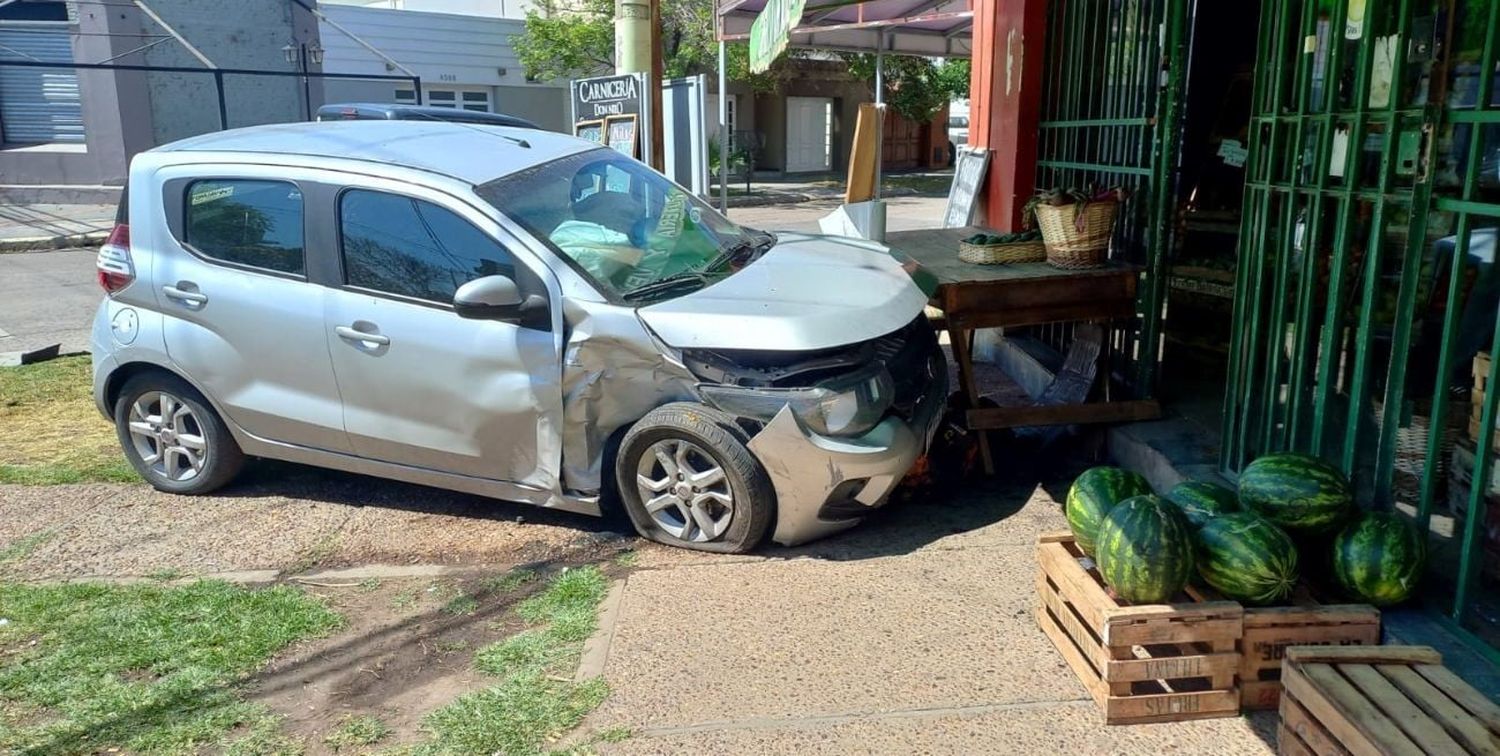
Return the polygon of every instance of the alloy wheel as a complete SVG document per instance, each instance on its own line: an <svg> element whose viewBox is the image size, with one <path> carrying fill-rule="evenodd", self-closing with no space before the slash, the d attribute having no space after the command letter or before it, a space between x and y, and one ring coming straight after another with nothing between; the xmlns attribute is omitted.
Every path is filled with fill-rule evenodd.
<svg viewBox="0 0 1500 756"><path fill-rule="evenodd" d="M728 479L719 463L701 447L689 441L678 439L667 439L655 443L640 457L637 467L637 489L646 511L656 524L670 535L683 541L704 543L715 540L724 534L733 519L734 501Z"/></svg>
<svg viewBox="0 0 1500 756"><path fill-rule="evenodd" d="M208 456L208 441L198 417L182 399L166 391L150 391L140 395L131 405L128 421L128 428L135 450L145 465L154 472L171 481L182 482L191 480L202 472Z"/></svg>

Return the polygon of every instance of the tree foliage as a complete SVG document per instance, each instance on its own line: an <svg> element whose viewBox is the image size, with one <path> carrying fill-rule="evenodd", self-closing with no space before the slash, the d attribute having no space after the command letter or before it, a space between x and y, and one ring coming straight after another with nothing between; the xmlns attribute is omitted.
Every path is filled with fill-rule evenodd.
<svg viewBox="0 0 1500 756"><path fill-rule="evenodd" d="M919 123L931 120L938 111L954 99L967 98L969 94L970 62L965 59L948 59L940 63L924 57L897 55L887 55L884 62L885 100L896 113L911 121ZM852 75L873 85L876 71L876 55L846 53L841 55L848 65Z"/></svg>
<svg viewBox="0 0 1500 756"><path fill-rule="evenodd" d="M569 78L607 74L613 71L614 45L614 0L540 0L535 10L528 11L525 22L525 33L516 40L516 50L527 76L538 79ZM713 4L710 0L662 0L663 74L669 78L717 72L717 42L714 37ZM772 91L788 71L783 62L778 62L768 73L752 74L749 70L748 45L731 43L727 48L727 76L732 81L749 83L756 91Z"/></svg>

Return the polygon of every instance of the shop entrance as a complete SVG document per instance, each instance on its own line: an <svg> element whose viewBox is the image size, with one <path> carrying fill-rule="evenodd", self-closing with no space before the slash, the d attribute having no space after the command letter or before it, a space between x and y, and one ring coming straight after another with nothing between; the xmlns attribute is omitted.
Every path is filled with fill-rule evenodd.
<svg viewBox="0 0 1500 756"><path fill-rule="evenodd" d="M1453 517L1452 538L1435 537L1434 588L1446 597L1445 613L1479 634L1500 637L1474 610L1493 583L1484 578L1485 543L1494 539L1486 508L1496 396L1475 390L1475 372L1494 382L1493 362L1476 371L1476 352L1495 348L1495 227L1500 224L1500 100L1496 96L1496 42L1500 5L1492 0L1266 0L1261 8L1246 151L1222 444L1222 466L1230 475L1264 452L1289 449L1318 454L1341 465L1354 479L1364 506L1407 512L1425 526L1432 516ZM1451 466L1470 431L1478 445L1463 476Z"/></svg>

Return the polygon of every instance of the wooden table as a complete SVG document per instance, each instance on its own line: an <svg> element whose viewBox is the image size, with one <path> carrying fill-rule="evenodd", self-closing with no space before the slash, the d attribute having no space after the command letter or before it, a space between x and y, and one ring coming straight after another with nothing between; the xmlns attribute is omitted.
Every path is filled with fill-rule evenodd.
<svg viewBox="0 0 1500 756"><path fill-rule="evenodd" d="M1161 417L1160 404L1154 399L1116 401L1111 398L1109 370L1111 327L1135 316L1137 282L1141 267L1115 264L1100 269L1077 271L1061 270L1042 263L980 265L963 262L957 257L959 241L983 229L970 227L888 233L885 244L919 262L938 281L932 304L944 312L963 391L969 402L968 427L979 432L1015 427L1124 422ZM1079 404L979 409L970 342L974 329L1031 326L1066 322L1098 322L1106 326L1104 350L1104 387L1102 400ZM980 433L981 452L986 472L994 472L986 433Z"/></svg>

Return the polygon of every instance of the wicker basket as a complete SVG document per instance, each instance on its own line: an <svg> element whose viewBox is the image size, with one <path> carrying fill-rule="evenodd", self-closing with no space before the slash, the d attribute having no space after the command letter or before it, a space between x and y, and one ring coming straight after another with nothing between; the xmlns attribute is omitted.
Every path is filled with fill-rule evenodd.
<svg viewBox="0 0 1500 756"><path fill-rule="evenodd" d="M1397 500L1415 505L1420 499L1422 477L1426 467L1427 452L1432 426L1430 399L1421 399L1414 402L1414 410L1408 425L1395 429L1395 456L1393 468L1393 492ZM1448 422L1442 424L1439 453L1435 470L1438 483L1437 495L1443 497L1448 479L1447 470L1453 447L1462 435L1463 419L1459 402L1450 402ZM1382 428L1384 421L1384 403L1377 398L1371 402L1376 428Z"/></svg>
<svg viewBox="0 0 1500 756"><path fill-rule="evenodd" d="M972 244L966 241L959 241L959 258L964 262L983 265L1010 264L1044 261L1047 257L1044 243L1040 240L987 245Z"/></svg>
<svg viewBox="0 0 1500 756"><path fill-rule="evenodd" d="M1061 269L1087 269L1105 266L1119 204L1116 200L1087 203L1081 223L1077 217L1079 204L1057 206L1045 204L1036 206L1034 214L1045 241L1047 263Z"/></svg>

